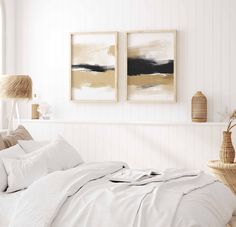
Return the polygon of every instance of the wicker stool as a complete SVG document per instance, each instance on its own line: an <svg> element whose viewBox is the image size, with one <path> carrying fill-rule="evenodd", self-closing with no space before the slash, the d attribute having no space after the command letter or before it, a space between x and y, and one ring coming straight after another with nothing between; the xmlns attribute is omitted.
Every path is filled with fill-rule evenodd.
<svg viewBox="0 0 236 227"><path fill-rule="evenodd" d="M236 163L232 163L228 164L229 163L224 163L218 160L211 160L213 161L209 161L208 166L211 170L211 172L215 174L218 179L230 188L232 192L236 195Z"/></svg>

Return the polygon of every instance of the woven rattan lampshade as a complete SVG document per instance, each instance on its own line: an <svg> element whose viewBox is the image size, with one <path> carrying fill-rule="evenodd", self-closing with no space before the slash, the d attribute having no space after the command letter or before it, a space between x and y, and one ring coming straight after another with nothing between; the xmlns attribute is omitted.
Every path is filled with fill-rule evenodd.
<svg viewBox="0 0 236 227"><path fill-rule="evenodd" d="M1 76L0 77L0 98L3 99L31 99L32 97L32 81L30 77L26 75L3 75Z"/></svg>

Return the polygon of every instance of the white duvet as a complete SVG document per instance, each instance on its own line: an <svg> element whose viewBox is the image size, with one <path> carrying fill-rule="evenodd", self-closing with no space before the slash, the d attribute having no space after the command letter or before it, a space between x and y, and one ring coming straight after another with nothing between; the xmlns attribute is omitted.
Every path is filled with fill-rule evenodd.
<svg viewBox="0 0 236 227"><path fill-rule="evenodd" d="M147 176L132 179L132 174L128 174L131 180L127 180L127 173L132 173L132 171L127 169L127 165L119 162L106 162L104 163L92 163L79 165L78 167L65 171L60 171L50 174L34 183L24 192L19 200L16 210L10 222L10 227L110 227L201 227L225 227L232 215L236 207L236 200L234 195L225 186L218 182L214 178L199 171L169 170L151 177Z"/></svg>

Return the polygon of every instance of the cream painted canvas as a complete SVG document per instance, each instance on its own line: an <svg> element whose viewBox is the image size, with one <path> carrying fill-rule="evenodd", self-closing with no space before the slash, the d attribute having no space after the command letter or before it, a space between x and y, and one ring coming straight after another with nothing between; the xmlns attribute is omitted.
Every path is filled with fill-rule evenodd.
<svg viewBox="0 0 236 227"><path fill-rule="evenodd" d="M150 32L137 32L127 33L127 99L131 101L141 101L176 102L176 31L152 31Z"/></svg>
<svg viewBox="0 0 236 227"><path fill-rule="evenodd" d="M117 32L104 32L102 33L77 33L71 34L71 99L77 101L117 101L117 71L116 67L117 63Z"/></svg>

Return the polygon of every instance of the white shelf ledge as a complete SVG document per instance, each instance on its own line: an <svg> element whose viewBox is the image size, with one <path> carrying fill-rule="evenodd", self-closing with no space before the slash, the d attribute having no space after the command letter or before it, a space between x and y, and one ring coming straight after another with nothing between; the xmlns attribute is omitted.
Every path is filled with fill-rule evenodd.
<svg viewBox="0 0 236 227"><path fill-rule="evenodd" d="M227 125L227 122L211 122L197 123L189 121L175 122L169 121L162 121L158 122L152 121L111 121L85 120L74 120L60 119L42 120L38 120L25 119L21 120L21 122L22 124L27 123L45 123L50 124L48 123L65 124L106 124L125 125L167 125L172 126L170 125L177 126L223 126Z"/></svg>
<svg viewBox="0 0 236 227"><path fill-rule="evenodd" d="M0 135L6 135L7 133L7 129L0 129Z"/></svg>

